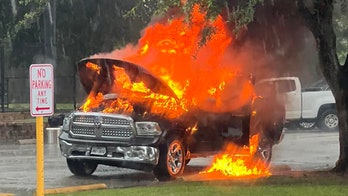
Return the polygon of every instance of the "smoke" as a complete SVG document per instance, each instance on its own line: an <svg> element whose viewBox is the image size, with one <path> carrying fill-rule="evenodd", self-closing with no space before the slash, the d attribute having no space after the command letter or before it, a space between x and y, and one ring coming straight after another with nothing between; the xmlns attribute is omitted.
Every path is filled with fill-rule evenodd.
<svg viewBox="0 0 348 196"><path fill-rule="evenodd" d="M53 64L51 65L56 66L56 63L54 59L46 56L45 55L37 54L39 55L35 55L33 58L33 63L38 64Z"/></svg>
<svg viewBox="0 0 348 196"><path fill-rule="evenodd" d="M239 37L237 46L242 51L250 51L250 55L254 57L251 61L251 66L256 72L256 77L260 79L269 77L282 76L298 76L304 84L310 83L320 78L321 74L318 68L319 64L315 41L310 31L306 28L300 15L295 1L287 0L267 0L261 5L257 6L255 14L255 18L253 22L249 24L247 30Z"/></svg>
<svg viewBox="0 0 348 196"><path fill-rule="evenodd" d="M131 44L127 44L126 46L121 49L118 49L108 53L101 53L90 56L90 58L112 58L123 59L127 58L130 54L136 54L138 51L138 46Z"/></svg>

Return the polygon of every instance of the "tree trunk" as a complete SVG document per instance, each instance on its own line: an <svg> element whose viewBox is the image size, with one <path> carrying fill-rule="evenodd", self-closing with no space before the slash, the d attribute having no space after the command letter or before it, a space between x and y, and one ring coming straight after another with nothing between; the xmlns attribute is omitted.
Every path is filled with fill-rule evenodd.
<svg viewBox="0 0 348 196"><path fill-rule="evenodd" d="M339 159L336 164L336 167L333 169L338 172L344 172L347 170L348 166L348 117L347 113L348 109L348 79L347 62L340 70L338 74L338 81L339 91L337 92L338 96L335 96L339 119L339 132L340 150Z"/></svg>
<svg viewBox="0 0 348 196"><path fill-rule="evenodd" d="M339 133L340 151L339 158L333 171L340 172L345 172L348 168L348 117L347 113L348 109L348 82L347 75L348 77L347 60L344 66L340 66L339 64L336 52L336 36L333 27L332 19L333 7L333 0L328 0L314 1L310 3L304 0L297 0L299 10L307 26L311 31L316 41L320 63L320 68L330 87L335 98L339 121Z"/></svg>

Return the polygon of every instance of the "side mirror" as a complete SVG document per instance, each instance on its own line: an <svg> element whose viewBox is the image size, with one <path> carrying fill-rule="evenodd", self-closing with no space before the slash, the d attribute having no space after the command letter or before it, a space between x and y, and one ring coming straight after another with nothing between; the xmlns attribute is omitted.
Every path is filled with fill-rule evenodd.
<svg viewBox="0 0 348 196"><path fill-rule="evenodd" d="M54 115L49 117L48 120L49 127L57 127L62 126L64 118L65 118L65 114L61 114L57 115Z"/></svg>

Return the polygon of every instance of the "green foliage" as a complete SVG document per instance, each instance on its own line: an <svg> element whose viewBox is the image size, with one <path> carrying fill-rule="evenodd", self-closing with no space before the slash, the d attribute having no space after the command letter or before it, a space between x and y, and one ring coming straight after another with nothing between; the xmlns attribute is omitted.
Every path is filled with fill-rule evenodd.
<svg viewBox="0 0 348 196"><path fill-rule="evenodd" d="M218 0L191 0L187 1L175 0L163 0L158 2L157 7L158 7L157 11L153 13L164 13L168 12L168 10L172 8L177 7L182 10L183 13L188 17L193 7L196 4L198 4L207 11L207 18L214 19L218 15L226 11L228 12L228 20L233 22L236 27L237 31L244 27L248 24L253 21L255 10L255 6L260 3L263 3L264 0L242 0L238 1ZM147 2L152 0L146 0ZM233 10L230 12L229 10Z"/></svg>
<svg viewBox="0 0 348 196"><path fill-rule="evenodd" d="M1 10L2 14L6 10L13 10L12 13L7 13L8 20L2 20L2 24L3 30L0 36L0 40L7 39L13 40L21 30L30 28L33 23L36 22L43 12L47 5L48 0L21 0L17 1L13 0L14 5L4 1L1 1Z"/></svg>
<svg viewBox="0 0 348 196"><path fill-rule="evenodd" d="M221 14L223 8L224 8L226 1L224 0L194 0L190 1L187 1L187 3L183 5L183 8L186 14L189 15L194 5L199 4L201 8L207 11L207 16L205 16L209 19L215 19L216 16L220 14Z"/></svg>
<svg viewBox="0 0 348 196"><path fill-rule="evenodd" d="M191 11L194 5L199 4L201 8L207 11L206 19L215 19L218 14L227 13L227 21L232 23L234 27L234 33L238 34L240 30L244 29L249 23L253 21L255 12L255 6L260 3L263 3L264 0L242 0L238 1L218 0L192 0L188 1L174 0L164 0L160 1L157 1L157 11L153 12L155 14L160 14L167 13L171 9L179 9L186 17L187 20L190 16ZM208 40L214 30L210 29L205 29L202 33L202 44L204 44L206 40ZM148 2L152 0L145 0Z"/></svg>
<svg viewBox="0 0 348 196"><path fill-rule="evenodd" d="M148 23L150 18L155 14L157 13L158 9L159 8L157 8L160 2L161 1L151 0L141 0L133 3L133 7L130 8L132 9L125 10L124 17L133 19L134 20L141 20L145 22L146 23Z"/></svg>
<svg viewBox="0 0 348 196"><path fill-rule="evenodd" d="M211 26L208 26L204 28L203 29L201 33L202 34L202 38L200 42L199 41L200 46L204 46L207 41L211 39L211 36L215 33L216 29Z"/></svg>
<svg viewBox="0 0 348 196"><path fill-rule="evenodd" d="M242 3L238 5L233 7L231 21L232 19L235 27L233 32L238 33L241 29L246 28L247 25L253 21L255 12L255 6L259 3L263 3L264 0L250 0L246 1L242 1Z"/></svg>
<svg viewBox="0 0 348 196"><path fill-rule="evenodd" d="M233 7L232 18L235 25L242 27L252 20L254 12L253 9L256 4L263 1L259 0L237 1L241 2L235 6L230 4L231 1L223 0L190 0L186 1L178 0L150 0L102 1L90 0L86 1L76 0L62 0L56 1L57 5L56 36L57 41L56 43L58 55L69 56L75 61L80 58L103 51L108 51L134 41L139 37L141 29L149 22L152 16L167 13L172 9L180 10L188 17L194 5L199 3L207 12L206 19L213 19L224 10L230 11L229 7ZM51 0L13 0L16 4L18 12L16 14L8 12L14 7L7 1L1 1L0 5L1 13L4 18L0 24L4 31L0 36L2 40L7 39L15 49L15 59L21 59L21 62L15 62L12 64L29 64L23 59L33 59L29 56L37 55L40 50L34 49L35 54L26 52L27 47L39 47L46 43L44 35L44 22L45 18L44 13L47 9L48 4ZM214 30L209 28L202 31L202 43L209 39L210 35ZM10 15L7 21L4 17ZM26 40L24 44L22 40Z"/></svg>
<svg viewBox="0 0 348 196"><path fill-rule="evenodd" d="M9 64L17 66L27 66L37 59L44 58L44 61L54 58L53 50L58 51L56 52L58 63L68 63L74 65L76 61L87 56L102 52L108 52L123 46L127 43L134 42L139 38L141 30L149 21L156 7L153 6L155 1L146 1L130 0L124 1L72 0L14 0L16 8L16 14L11 11L13 7L10 0L0 1L0 30L5 29L0 35L0 40L6 40L6 50L9 51L10 60ZM47 7L50 6L52 14L56 13L55 17L54 24L50 23L51 19ZM124 17L132 12L133 9L135 17ZM52 2L55 2L55 7Z"/></svg>
<svg viewBox="0 0 348 196"><path fill-rule="evenodd" d="M9 33L11 38L14 38L20 30L30 28L33 23L36 22L43 12L46 7L46 3L42 3L41 1L41 4L38 4L33 11L30 11L24 14L20 20L19 18L17 22L14 26L13 30Z"/></svg>
<svg viewBox="0 0 348 196"><path fill-rule="evenodd" d="M348 36L347 38L348 32L348 15L347 4L346 0L340 0L335 3L334 11L333 16L333 24L334 26L337 39L336 44L337 42L337 53L340 64L343 64L345 61L348 49Z"/></svg>
<svg viewBox="0 0 348 196"><path fill-rule="evenodd" d="M143 1L134 0L120 1L78 0L71 1L69 0L60 0L57 9L57 37L57 41L59 44L57 50L59 54L71 57L74 62L82 58L98 53L105 52L109 52L115 49L123 46L128 43L134 42L139 38L141 30L150 20L152 10L147 8L151 4L143 4Z"/></svg>

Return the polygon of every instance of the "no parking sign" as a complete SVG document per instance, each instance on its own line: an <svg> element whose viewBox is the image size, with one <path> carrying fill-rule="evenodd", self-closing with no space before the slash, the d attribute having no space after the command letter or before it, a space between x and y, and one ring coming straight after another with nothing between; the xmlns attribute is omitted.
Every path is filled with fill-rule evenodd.
<svg viewBox="0 0 348 196"><path fill-rule="evenodd" d="M53 66L50 64L32 64L30 67L30 111L32 116L50 116L53 114L54 106L54 83Z"/></svg>

